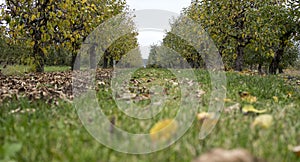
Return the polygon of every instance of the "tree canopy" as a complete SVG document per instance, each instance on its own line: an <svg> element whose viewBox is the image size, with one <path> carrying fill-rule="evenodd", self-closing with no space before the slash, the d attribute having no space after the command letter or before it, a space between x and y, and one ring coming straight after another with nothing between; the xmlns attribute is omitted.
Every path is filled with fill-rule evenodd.
<svg viewBox="0 0 300 162"><path fill-rule="evenodd" d="M110 0L106 1L100 0L62 0L57 1L51 0L6 0L6 5L2 5L1 17L2 22L7 25L7 30L4 31L6 36L10 39L10 44L17 44L21 42L26 46L32 49L30 58L34 67L35 71L42 72L44 68L45 60L51 48L60 48L62 47L69 51L72 58L72 65L74 64L77 56L77 53L87 36L99 25L109 19L121 13L126 12L126 3L122 0ZM124 51L132 45L123 45L126 44L131 44L136 34L132 34L127 37L133 37L129 39L126 39L122 46L118 48ZM119 54L113 53L114 57Z"/></svg>
<svg viewBox="0 0 300 162"><path fill-rule="evenodd" d="M171 27L176 28L178 23L186 21L183 17L187 16L202 27L209 35L216 45L223 60L226 69L232 69L239 71L248 66L258 65L259 72L262 66L268 66L270 73L274 74L278 71L281 72L286 63L291 64L297 58L297 54L291 54L290 49L294 48L295 40L299 40L299 22L300 18L299 9L299 1L295 0L285 1L272 0L268 1L260 1L256 0L246 1L235 0L231 1L221 0L202 0L200 1L194 1L188 8L184 9L181 16L171 22ZM186 42L171 32L167 32L162 45L172 48L178 52L194 67L201 67L202 56ZM197 26L189 30L197 30ZM199 35L203 35L200 31Z"/></svg>

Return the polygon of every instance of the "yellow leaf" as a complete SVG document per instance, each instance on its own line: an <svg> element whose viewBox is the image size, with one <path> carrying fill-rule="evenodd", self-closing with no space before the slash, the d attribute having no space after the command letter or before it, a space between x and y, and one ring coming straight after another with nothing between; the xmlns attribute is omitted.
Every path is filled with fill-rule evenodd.
<svg viewBox="0 0 300 162"><path fill-rule="evenodd" d="M234 102L232 100L228 98L224 98L224 102L228 102L229 103Z"/></svg>
<svg viewBox="0 0 300 162"><path fill-rule="evenodd" d="M273 123L273 117L271 115L265 114L266 115L261 115L255 118L254 122L251 125L252 129L253 128L257 127L266 129L270 127Z"/></svg>
<svg viewBox="0 0 300 162"><path fill-rule="evenodd" d="M36 44L35 43L33 40L30 44L31 48L32 47Z"/></svg>
<svg viewBox="0 0 300 162"><path fill-rule="evenodd" d="M270 51L270 55L271 57L275 57L275 52L271 50Z"/></svg>
<svg viewBox="0 0 300 162"><path fill-rule="evenodd" d="M213 114L207 112L204 112L197 114L197 119L200 121L202 121L206 119L209 119L213 117Z"/></svg>
<svg viewBox="0 0 300 162"><path fill-rule="evenodd" d="M261 18L259 16L257 20L259 23L261 20Z"/></svg>
<svg viewBox="0 0 300 162"><path fill-rule="evenodd" d="M36 18L37 17L33 14L31 17L31 21L34 21Z"/></svg>
<svg viewBox="0 0 300 162"><path fill-rule="evenodd" d="M257 100L258 99L254 96L249 96L241 99L249 103L255 103Z"/></svg>
<svg viewBox="0 0 300 162"><path fill-rule="evenodd" d="M153 126L150 130L150 136L153 142L154 141L164 141L169 139L176 133L178 126L177 122L175 120L171 119L167 119L160 121Z"/></svg>
<svg viewBox="0 0 300 162"><path fill-rule="evenodd" d="M249 92L240 92L239 94L242 100L247 102L250 103L254 103L258 100L257 99L255 96L251 96Z"/></svg>
<svg viewBox="0 0 300 162"><path fill-rule="evenodd" d="M278 103L278 101L279 101L277 96L273 96L274 102Z"/></svg>
<svg viewBox="0 0 300 162"><path fill-rule="evenodd" d="M242 112L246 114L249 113L258 113L259 114L267 112L267 110L266 109L262 110L259 110L255 109L253 105L246 105L242 108Z"/></svg>
<svg viewBox="0 0 300 162"><path fill-rule="evenodd" d="M72 36L70 39L71 39L71 42L75 42L75 40Z"/></svg>
<svg viewBox="0 0 300 162"><path fill-rule="evenodd" d="M62 11L59 10L57 13L58 16L62 16L63 15Z"/></svg>
<svg viewBox="0 0 300 162"><path fill-rule="evenodd" d="M45 55L47 55L48 52L46 48L40 48Z"/></svg>

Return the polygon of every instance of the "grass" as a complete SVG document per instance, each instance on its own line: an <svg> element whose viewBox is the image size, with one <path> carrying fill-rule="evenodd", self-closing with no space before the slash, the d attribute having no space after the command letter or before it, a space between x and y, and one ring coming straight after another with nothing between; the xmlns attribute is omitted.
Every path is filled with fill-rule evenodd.
<svg viewBox="0 0 300 162"><path fill-rule="evenodd" d="M268 160L278 162L287 161L287 162L300 160L288 148L300 144L300 124L299 120L300 112L300 96L299 87L287 85L284 80L275 76L251 76L241 75L237 73L227 73L227 98L229 98L235 103L247 104L240 100L238 93L240 91L248 91L252 95L257 97L258 101L252 105L259 109L268 109L268 113L274 117L274 124L268 129L251 129L250 126L256 115L244 115L240 112L230 113L229 114L223 113L216 127L210 135L204 140L199 140L198 136L201 125L196 120L189 130L174 144L164 150L144 155L133 155L120 153L106 147L95 140L82 125L75 110L71 104L61 101L59 106L50 105L40 101L30 102L26 99L21 99L18 101L5 101L0 107L0 160L6 161L10 160L21 161L106 161L112 162L117 161L149 162L156 161L190 161L196 157L209 150L216 147L220 147L228 149L238 148L242 147L247 149L255 155ZM150 128L156 122L165 118L173 118L178 108L179 99L173 99L175 95L181 97L176 86L172 86L169 82L165 83L165 79L169 80L175 77L167 71L163 71L154 69L145 69L137 72L134 76L144 87L151 87L151 84L169 87L171 99L167 100L162 112L151 120L146 120L142 121L128 117L117 109L116 103L113 99L109 85L102 85L97 95L100 105L107 116L116 118L116 126L128 131L138 133L148 133ZM200 88L207 92L202 98L200 103L201 107L199 111L204 111L208 108L210 89L210 79L207 72L199 70L195 72L200 83ZM10 112L18 108L24 109L34 109L36 112L15 113L11 114ZM134 104L142 107L150 103L142 101L138 101ZM139 93L134 84L131 84L134 93ZM280 98L278 103L274 102L273 96ZM146 81L150 78L155 80L149 83ZM232 105L233 103L226 103L226 107ZM289 92L293 95L288 96Z"/></svg>
<svg viewBox="0 0 300 162"><path fill-rule="evenodd" d="M0 68L1 72L5 75L22 75L22 74L30 72L30 66L22 65L8 65L4 70L2 66ZM45 66L45 67L44 71L47 72L64 71L70 70L70 67L68 66Z"/></svg>
<svg viewBox="0 0 300 162"><path fill-rule="evenodd" d="M45 72L52 72L61 71L59 72L64 71L70 70L70 66L46 66L45 68Z"/></svg>

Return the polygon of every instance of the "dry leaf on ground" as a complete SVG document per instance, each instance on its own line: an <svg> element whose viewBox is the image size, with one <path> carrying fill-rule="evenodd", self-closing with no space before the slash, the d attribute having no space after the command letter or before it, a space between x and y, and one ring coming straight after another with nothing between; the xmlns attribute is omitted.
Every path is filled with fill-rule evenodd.
<svg viewBox="0 0 300 162"><path fill-rule="evenodd" d="M268 114L263 114L265 115L261 115L255 118L255 119L251 125L252 129L253 128L257 127L266 129L270 127L273 123L273 116Z"/></svg>
<svg viewBox="0 0 300 162"><path fill-rule="evenodd" d="M252 155L247 150L243 149L225 150L226 149L217 148L216 149L212 149L212 150L202 155L193 161L194 162L262 162L264 161L260 160Z"/></svg>
<svg viewBox="0 0 300 162"><path fill-rule="evenodd" d="M295 147L291 150L295 153L296 156L300 157L300 145Z"/></svg>
<svg viewBox="0 0 300 162"><path fill-rule="evenodd" d="M255 109L253 105L246 105L242 107L242 111L244 114L253 113L261 114L267 112L267 109L260 110L256 109Z"/></svg>
<svg viewBox="0 0 300 162"><path fill-rule="evenodd" d="M153 142L161 141L165 141L169 139L176 133L178 126L177 122L175 120L171 119L167 119L160 121L153 126L150 130L150 136Z"/></svg>

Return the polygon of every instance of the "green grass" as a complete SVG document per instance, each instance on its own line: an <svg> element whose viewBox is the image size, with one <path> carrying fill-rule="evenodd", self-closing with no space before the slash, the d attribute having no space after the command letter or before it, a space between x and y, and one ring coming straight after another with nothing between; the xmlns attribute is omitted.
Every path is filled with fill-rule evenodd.
<svg viewBox="0 0 300 162"><path fill-rule="evenodd" d="M29 70L31 70L30 66L22 65L8 65L7 67L3 69L2 65L0 68L1 72L5 75L21 75L25 73L32 72ZM47 72L64 71L70 70L70 67L68 66L45 66L45 67L44 71Z"/></svg>
<svg viewBox="0 0 300 162"><path fill-rule="evenodd" d="M50 105L40 101L30 102L26 99L22 99L18 101L6 101L0 107L0 160L6 161L10 160L21 161L108 161L148 162L157 161L165 162L166 161L190 161L196 157L209 150L216 147L220 147L228 149L238 148L242 147L247 149L255 155L268 160L269 161L280 162L284 161L289 162L300 161L288 148L300 144L300 124L299 120L300 112L300 94L299 87L294 87L286 84L283 79L272 76L260 77L262 76L246 76L235 73L227 73L227 97L237 103L246 104L239 99L238 91L248 91L252 95L257 97L258 101L252 105L259 109L268 109L268 113L274 117L274 124L268 129L251 129L250 126L256 115L244 115L239 112L227 114L223 113L216 127L210 135L204 140L199 140L198 137L201 125L196 121L180 140L171 146L163 150L145 155L132 155L116 152L97 142L87 131L82 125L74 108L69 104L61 101L59 106ZM137 133L147 133L154 123L164 118L172 118L177 110L179 100L177 99L167 101L162 112L151 121L144 121L142 125L139 120L128 117L118 110L115 102L111 94L110 86L106 85L100 87L100 91L97 95L104 112L109 117L116 117L116 125L125 130ZM164 83L164 79L171 79L175 77L167 71L163 71L152 69L146 69L137 72L134 76L138 80L146 87L152 87L150 83L146 83L148 78L156 78L151 84L157 85L161 85L169 87L171 98L179 93L175 86L172 87L169 83ZM210 89L210 79L206 71L195 71L202 89L207 92L200 101L202 111L208 108ZM35 112L19 113L10 114L11 110L14 110L18 108L24 109L35 109ZM141 101L134 103L142 107L150 103L146 102ZM275 103L272 97L277 95L279 102ZM292 97L286 96L292 91ZM233 105L226 102L226 106Z"/></svg>
<svg viewBox="0 0 300 162"><path fill-rule="evenodd" d="M70 66L46 66L45 68L45 72L50 72L61 71L65 71L70 70Z"/></svg>
<svg viewBox="0 0 300 162"><path fill-rule="evenodd" d="M1 72L5 75L21 75L25 73L30 71L30 67L29 66L21 65L8 65L7 67L3 69L2 65L0 68Z"/></svg>

